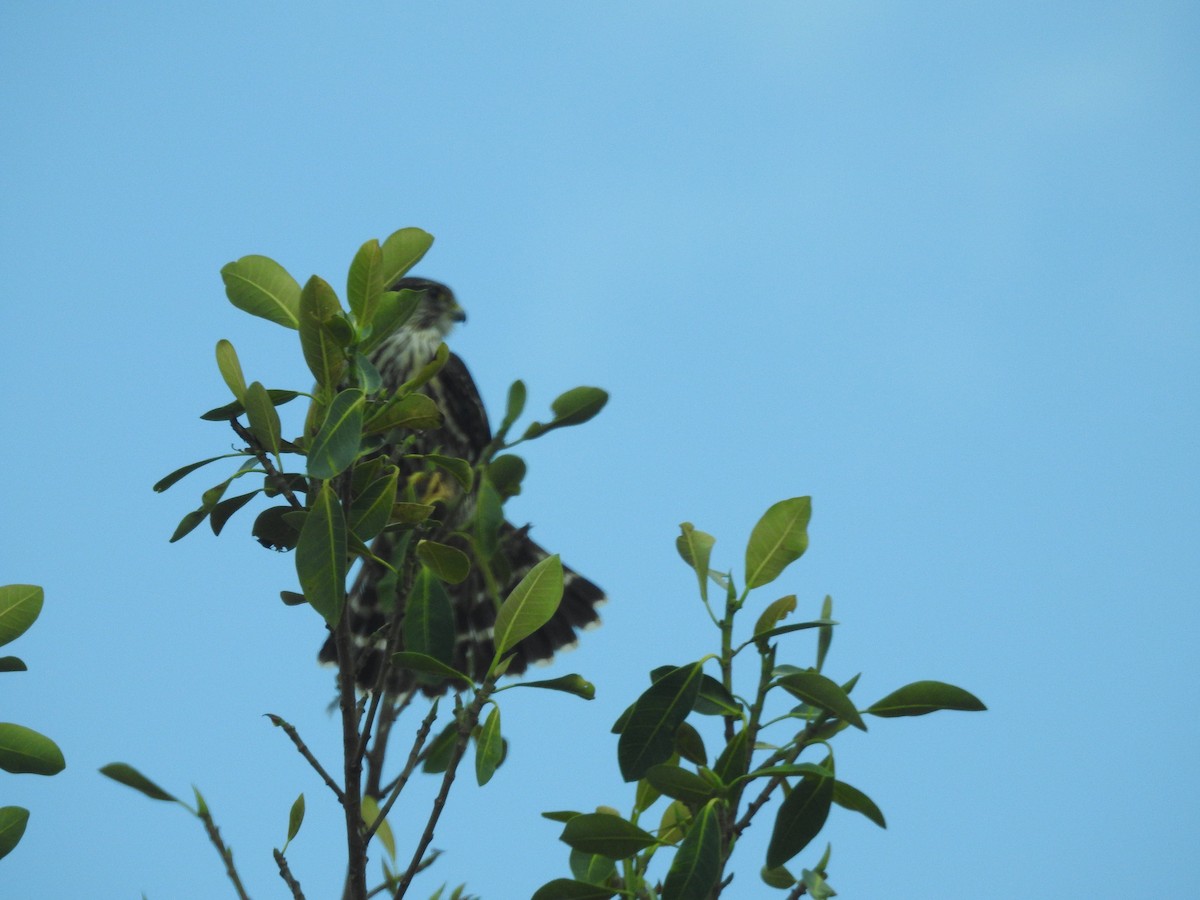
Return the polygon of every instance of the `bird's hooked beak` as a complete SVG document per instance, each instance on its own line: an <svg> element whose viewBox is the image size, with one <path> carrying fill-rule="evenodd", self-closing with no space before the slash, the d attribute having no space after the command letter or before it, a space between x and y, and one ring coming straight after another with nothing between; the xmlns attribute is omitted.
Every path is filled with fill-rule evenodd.
<svg viewBox="0 0 1200 900"><path fill-rule="evenodd" d="M467 316L465 310L464 310L456 304L454 308L451 310L450 317L453 322L458 323L465 323Z"/></svg>

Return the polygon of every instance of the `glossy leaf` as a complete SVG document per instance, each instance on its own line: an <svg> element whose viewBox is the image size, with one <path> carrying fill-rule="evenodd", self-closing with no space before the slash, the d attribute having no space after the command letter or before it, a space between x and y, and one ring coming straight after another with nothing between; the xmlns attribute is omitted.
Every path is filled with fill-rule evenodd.
<svg viewBox="0 0 1200 900"><path fill-rule="evenodd" d="M225 499L213 506L209 517L210 525L214 534L219 535L229 518L258 494L262 489L257 489L250 492Z"/></svg>
<svg viewBox="0 0 1200 900"><path fill-rule="evenodd" d="M497 661L518 643L548 622L557 610L563 595L563 569L558 555L551 555L531 568L500 606L494 625L493 634Z"/></svg>
<svg viewBox="0 0 1200 900"><path fill-rule="evenodd" d="M665 879L661 896L663 900L708 900L720 877L721 838L717 808L720 801L713 798L697 813L680 846Z"/></svg>
<svg viewBox="0 0 1200 900"><path fill-rule="evenodd" d="M297 835L302 825L305 813L305 801L304 794L300 793L292 805L289 814L289 821L287 835L287 842L291 842Z"/></svg>
<svg viewBox="0 0 1200 900"><path fill-rule="evenodd" d="M36 620L40 614L44 601L44 591L40 586L21 584L0 585L0 646L13 641L27 630Z"/></svg>
<svg viewBox="0 0 1200 900"><path fill-rule="evenodd" d="M747 773L751 757L751 748L747 744L747 731L743 728L737 732L732 740L728 742L713 767L713 771L722 782L728 786Z"/></svg>
<svg viewBox="0 0 1200 900"><path fill-rule="evenodd" d="M400 427L419 430L441 427L443 419L441 412L434 401L424 394L412 393L389 403L370 418L365 425L366 433L379 433Z"/></svg>
<svg viewBox="0 0 1200 900"><path fill-rule="evenodd" d="M293 329L297 328L301 290L299 285L283 267L268 257L257 255L247 255L222 267L221 273L227 296L233 305L247 312Z"/></svg>
<svg viewBox="0 0 1200 900"><path fill-rule="evenodd" d="M624 781L637 781L653 766L664 762L673 754L675 733L692 709L701 685L701 663L697 662L689 666L680 667L656 682L637 699L625 723L618 742L618 762Z"/></svg>
<svg viewBox="0 0 1200 900"><path fill-rule="evenodd" d="M426 454L423 458L449 473L463 490L470 490L473 485L473 470L469 462L463 459L436 454Z"/></svg>
<svg viewBox="0 0 1200 900"><path fill-rule="evenodd" d="M987 708L978 698L962 688L936 681L918 681L901 688L872 705L865 712L881 717L920 716L940 710L983 711Z"/></svg>
<svg viewBox="0 0 1200 900"><path fill-rule="evenodd" d="M807 846L818 834L826 821L832 802L834 786L834 778L804 777L784 799L779 808L767 852L766 865L770 868L782 866Z"/></svg>
<svg viewBox="0 0 1200 900"><path fill-rule="evenodd" d="M713 797L715 787L707 780L699 775L675 765L663 764L651 767L646 774L646 780L664 795L683 802L693 807L705 803Z"/></svg>
<svg viewBox="0 0 1200 900"><path fill-rule="evenodd" d="M382 268L381 279L384 285L391 286L408 272L425 254L434 241L433 236L419 228L407 227L398 230L387 237L381 247Z"/></svg>
<svg viewBox="0 0 1200 900"><path fill-rule="evenodd" d="M342 343L338 338L332 323L343 314L336 294L330 285L318 276L314 275L305 284L300 297L298 326L301 345L304 358L320 389L331 392L335 389L346 369L347 362Z"/></svg>
<svg viewBox="0 0 1200 900"><path fill-rule="evenodd" d="M379 840L389 858L394 860L396 851L394 834L388 822L385 818L376 829L374 837ZM362 798L363 821L367 827L371 827L378 820L381 810L376 799L368 795Z"/></svg>
<svg viewBox="0 0 1200 900"><path fill-rule="evenodd" d="M212 421L225 421L236 418L245 413L245 407L241 402L236 401L226 405L210 410L200 416L201 420ZM267 396L276 407L283 405L301 395L300 392L280 389L267 389Z"/></svg>
<svg viewBox="0 0 1200 900"><path fill-rule="evenodd" d="M153 799L163 801L180 802L177 798L162 789L131 766L121 763L113 763L100 768L100 773Z"/></svg>
<svg viewBox="0 0 1200 900"><path fill-rule="evenodd" d="M804 553L808 545L807 526L811 517L811 497L799 497L778 502L770 507L753 529L746 549L746 587L750 590L772 582L791 563Z"/></svg>
<svg viewBox="0 0 1200 900"><path fill-rule="evenodd" d="M429 656L449 666L453 661L456 636L454 612L450 599L440 581L427 570L423 568L416 577L408 597L403 624L404 636L404 647L408 651Z"/></svg>
<svg viewBox="0 0 1200 900"><path fill-rule="evenodd" d="M422 540L417 543L416 552L418 558L427 569L440 580L452 584L461 583L469 574L471 566L469 558L463 551L447 545L428 540Z"/></svg>
<svg viewBox="0 0 1200 900"><path fill-rule="evenodd" d="M347 301L358 323L363 326L371 321L381 295L386 287L383 277L383 257L380 245L377 239L371 239L360 247L351 264L347 278Z"/></svg>
<svg viewBox="0 0 1200 900"><path fill-rule="evenodd" d="M569 674L558 678L536 681L527 681L515 682L507 688L536 688L553 690L569 693L587 700L592 700L595 696L595 685L577 674Z"/></svg>
<svg viewBox="0 0 1200 900"><path fill-rule="evenodd" d="M353 464L360 450L362 435L364 402L363 393L355 388L340 391L330 404L324 420L308 451L307 472L310 477L325 480L332 479Z"/></svg>
<svg viewBox="0 0 1200 900"><path fill-rule="evenodd" d="M245 397L246 411L251 431L258 442L265 450L277 454L280 448L281 430L281 423L277 412L262 384L256 381L248 386Z"/></svg>
<svg viewBox="0 0 1200 900"><path fill-rule="evenodd" d="M296 568L303 594L316 611L321 614L331 628L336 627L341 616L345 598L345 582L347 571L347 530L343 512L328 482L322 482L312 507L305 519L296 547Z"/></svg>
<svg viewBox="0 0 1200 900"><path fill-rule="evenodd" d="M725 689L721 682L711 676L703 675L699 692L694 708L697 713L705 715L718 715L738 717L743 713L741 703Z"/></svg>
<svg viewBox="0 0 1200 900"><path fill-rule="evenodd" d="M527 429L522 439L530 439L538 437L554 429L581 424L591 419L603 409L608 399L607 392L599 388L582 386L566 391L554 400L551 405L553 419L548 423L533 422Z"/></svg>
<svg viewBox="0 0 1200 900"><path fill-rule="evenodd" d="M497 436L502 438L508 431L523 411L526 403L527 393L525 384L520 379L511 383L507 396L505 415L497 431Z"/></svg>
<svg viewBox="0 0 1200 900"><path fill-rule="evenodd" d="M520 494L522 482L526 474L527 468L525 461L520 457L514 454L504 454L497 457L488 465L487 472L488 479L493 485L502 498L507 499Z"/></svg>
<svg viewBox="0 0 1200 900"><path fill-rule="evenodd" d="M5 656L0 658L0 673L7 672L12 672L27 671L27 666L21 659L15 656Z"/></svg>
<svg viewBox="0 0 1200 900"><path fill-rule="evenodd" d="M25 808L14 806L0 807L0 858L7 856L17 845L25 832L30 812Z"/></svg>
<svg viewBox="0 0 1200 900"><path fill-rule="evenodd" d="M604 885L617 872L614 862L607 857L596 854L588 854L572 849L569 856L569 864L573 875L579 881L594 885Z"/></svg>
<svg viewBox="0 0 1200 900"><path fill-rule="evenodd" d="M472 683L472 678L433 657L415 652L406 651L392 654L392 663L401 668L463 682L468 684Z"/></svg>
<svg viewBox="0 0 1200 900"><path fill-rule="evenodd" d="M680 725L675 734L675 748L681 758L699 766L707 766L707 752L702 737L694 727L685 721Z"/></svg>
<svg viewBox="0 0 1200 900"><path fill-rule="evenodd" d="M370 330L369 336L360 345L361 350L368 351L375 347L406 322L419 304L420 292L408 290L386 291L379 295L374 312L369 324ZM360 323L360 327L365 327L367 323Z"/></svg>
<svg viewBox="0 0 1200 900"><path fill-rule="evenodd" d="M707 533L696 530L690 521L680 524L681 534L676 539L676 547L681 557L696 573L702 598L707 602L707 596L711 551L716 539Z"/></svg>
<svg viewBox="0 0 1200 900"><path fill-rule="evenodd" d="M500 727L501 726L500 709L493 703L490 711L480 730L476 744L476 752L475 763L477 783L481 786L485 785L492 777L503 756L503 746Z"/></svg>
<svg viewBox="0 0 1200 900"><path fill-rule="evenodd" d="M0 723L0 768L12 773L38 774L47 776L57 774L66 766L61 750L51 739L27 727L10 723Z"/></svg>
<svg viewBox="0 0 1200 900"><path fill-rule="evenodd" d="M606 813L590 813L574 817L567 822L560 839L573 848L582 852L602 855L615 860L625 859L658 842L655 838L637 826L620 817Z"/></svg>
<svg viewBox="0 0 1200 900"><path fill-rule="evenodd" d="M183 466L158 481L153 487L154 492L163 492L187 475L200 468L218 460L245 456L244 452L235 452L209 458Z"/></svg>
<svg viewBox="0 0 1200 900"><path fill-rule="evenodd" d="M757 639L777 626L780 621L795 610L797 606L797 596L793 594L781 598L769 604L764 610L757 621L754 630L754 635Z"/></svg>
<svg viewBox="0 0 1200 900"><path fill-rule="evenodd" d="M860 813L879 826L886 829L886 823L883 813L875 803L866 795L856 788L844 782L839 781L834 784L833 797L833 802L844 808Z"/></svg>
<svg viewBox="0 0 1200 900"><path fill-rule="evenodd" d="M393 467L382 477L376 479L354 498L350 513L350 530L356 537L365 542L375 537L389 524L398 489L399 470Z"/></svg>
<svg viewBox="0 0 1200 900"><path fill-rule="evenodd" d="M218 367L223 379L237 400L243 402L247 386L240 363L233 345L228 340L222 339L217 343L215 352Z"/></svg>
<svg viewBox="0 0 1200 900"><path fill-rule="evenodd" d="M835 716L864 731L866 727L853 702L842 688L830 679L815 672L797 672L778 679L778 683L794 696Z"/></svg>

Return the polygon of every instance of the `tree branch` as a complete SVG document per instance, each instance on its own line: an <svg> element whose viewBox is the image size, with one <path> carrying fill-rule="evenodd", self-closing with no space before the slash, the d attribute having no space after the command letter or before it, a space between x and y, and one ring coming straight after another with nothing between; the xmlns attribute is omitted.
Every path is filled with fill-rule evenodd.
<svg viewBox="0 0 1200 900"><path fill-rule="evenodd" d="M294 877L291 872L283 853L276 848L273 852L282 878L291 890L294 900L305 900L300 884Z"/></svg>
<svg viewBox="0 0 1200 900"><path fill-rule="evenodd" d="M342 790L311 752L299 735L295 727L278 716L271 714L266 714L272 723L284 730L304 758L320 776L326 784L334 793L340 803L344 802L344 794Z"/></svg>

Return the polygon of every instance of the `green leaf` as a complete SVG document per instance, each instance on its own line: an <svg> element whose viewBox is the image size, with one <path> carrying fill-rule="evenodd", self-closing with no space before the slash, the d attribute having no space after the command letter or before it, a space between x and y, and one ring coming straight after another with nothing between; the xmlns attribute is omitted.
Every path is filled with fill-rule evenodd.
<svg viewBox="0 0 1200 900"><path fill-rule="evenodd" d="M572 849L569 856L569 863L572 873L577 880L586 884L604 886L617 871L614 862L607 857L596 854L588 854Z"/></svg>
<svg viewBox="0 0 1200 900"><path fill-rule="evenodd" d="M262 384L256 380L247 387L245 398L246 411L251 431L261 446L272 453L279 454L281 431L281 423L277 412Z"/></svg>
<svg viewBox="0 0 1200 900"><path fill-rule="evenodd" d="M381 248L377 239L371 239L362 245L352 261L347 278L347 300L356 320L361 327L371 322L381 294L386 286L383 279L383 258Z"/></svg>
<svg viewBox="0 0 1200 900"><path fill-rule="evenodd" d="M706 749L702 737L694 727L685 721L678 728L675 735L675 749L680 757L698 766L706 766L708 761Z"/></svg>
<svg viewBox="0 0 1200 900"><path fill-rule="evenodd" d="M190 512L183 517L168 542L176 542L189 533L209 516L210 509L203 506Z"/></svg>
<svg viewBox="0 0 1200 900"><path fill-rule="evenodd" d="M832 801L844 808L860 813L879 826L886 829L886 823L883 813L875 803L866 795L856 788L844 782L836 781L834 787Z"/></svg>
<svg viewBox="0 0 1200 900"><path fill-rule="evenodd" d="M816 628L830 628L838 624L835 620L821 619L800 623L794 623L787 625L775 627L761 633L756 633L753 639L761 643L778 636L789 633Z"/></svg>
<svg viewBox="0 0 1200 900"><path fill-rule="evenodd" d="M559 555L551 555L531 568L500 606L494 625L493 634L497 661L520 641L527 637L548 622L553 616L560 604L563 592L563 572Z"/></svg>
<svg viewBox="0 0 1200 900"><path fill-rule="evenodd" d="M781 598L769 604L757 620L754 630L754 636L758 638L771 630L784 618L797 608L797 597L793 594Z"/></svg>
<svg viewBox="0 0 1200 900"><path fill-rule="evenodd" d="M551 881L539 888L532 896L531 900L606 900L614 896L615 890L594 884L563 878L559 878Z"/></svg>
<svg viewBox="0 0 1200 900"><path fill-rule="evenodd" d="M421 653L404 651L392 655L392 663L401 668L421 673L434 675L459 681L469 684L474 683L470 677L435 658Z"/></svg>
<svg viewBox="0 0 1200 900"><path fill-rule="evenodd" d="M716 789L709 781L699 775L675 765L662 764L651 767L646 774L646 779L662 794L695 807L707 802L712 798Z"/></svg>
<svg viewBox="0 0 1200 900"><path fill-rule="evenodd" d="M439 580L428 569L422 568L417 575L408 597L403 624L404 634L404 647L408 651L429 656L449 666L453 661L456 636L454 612L450 599Z"/></svg>
<svg viewBox="0 0 1200 900"><path fill-rule="evenodd" d="M818 648L816 666L817 671L821 671L832 640L833 630L832 626L822 626L818 636ZM822 605L821 618L825 620L832 620L832 597L826 594Z"/></svg>
<svg viewBox="0 0 1200 900"><path fill-rule="evenodd" d="M557 811L546 811L539 814L544 818L553 821L565 823L576 816L583 814L579 812L571 810L561 810Z"/></svg>
<svg viewBox="0 0 1200 900"><path fill-rule="evenodd" d="M163 801L180 802L177 798L162 789L131 766L121 763L113 763L100 768L100 773L124 785L134 789L152 799Z"/></svg>
<svg viewBox="0 0 1200 900"><path fill-rule="evenodd" d="M0 585L0 646L13 641L28 629L40 615L44 600L44 591L40 586L20 584Z"/></svg>
<svg viewBox="0 0 1200 900"><path fill-rule="evenodd" d="M473 485L473 470L470 464L466 460L437 454L426 454L423 458L449 473L462 488L469 491Z"/></svg>
<svg viewBox="0 0 1200 900"><path fill-rule="evenodd" d="M274 506L266 509L259 513L252 528L252 536L268 548L279 550L290 550L296 547L299 537L299 532L288 518L295 512L291 506ZM306 519L308 514L301 513Z"/></svg>
<svg viewBox="0 0 1200 900"><path fill-rule="evenodd" d="M438 347L432 359L423 366L407 381L398 389L400 394L404 394L418 389L424 385L440 372L450 358L450 352L448 347L443 341Z"/></svg>
<svg viewBox="0 0 1200 900"><path fill-rule="evenodd" d="M426 504L403 502L394 503L391 513L391 522L403 525L413 525L418 524L428 518L434 511L435 507L430 504Z"/></svg>
<svg viewBox="0 0 1200 900"><path fill-rule="evenodd" d="M347 571L347 530L343 512L328 482L322 482L312 507L305 519L296 547L296 567L303 594L316 611L322 615L331 628L335 627L340 619L345 599L345 582Z"/></svg>
<svg viewBox="0 0 1200 900"><path fill-rule="evenodd" d="M0 672L10 672L27 671L27 666L20 658L13 656L0 657Z"/></svg>
<svg viewBox="0 0 1200 900"><path fill-rule="evenodd" d="M681 535L676 538L676 547L682 559L695 570L698 578L700 592L703 599L707 602L707 591L710 555L716 539L709 534L696 530L690 521L680 524Z"/></svg>
<svg viewBox="0 0 1200 900"><path fill-rule="evenodd" d="M310 477L325 480L332 479L353 464L360 450L362 437L364 400L363 393L356 389L348 389L338 393L330 405L324 420L308 452L307 472Z"/></svg>
<svg viewBox="0 0 1200 900"><path fill-rule="evenodd" d="M212 421L227 421L236 418L245 413L245 407L241 402L235 401L224 406L209 410L200 416L201 420ZM301 392L279 389L268 389L267 394L273 405L277 407L283 405L301 395ZM228 454L214 459L224 458L235 455L243 455L239 454ZM156 490L161 489L156 486Z"/></svg>
<svg viewBox="0 0 1200 900"><path fill-rule="evenodd" d="M510 386L507 397L505 415L497 431L497 437L502 440L516 420L520 416L524 409L527 397L525 384L520 380L516 380Z"/></svg>
<svg viewBox="0 0 1200 900"><path fill-rule="evenodd" d="M434 241L433 236L419 228L407 227L398 230L387 237L381 246L382 266L381 279L383 284L390 286L406 274L425 254Z"/></svg>
<svg viewBox="0 0 1200 900"><path fill-rule="evenodd" d="M527 470L526 464L522 458L513 454L505 454L495 458L488 466L486 472L488 478L502 498L507 499L520 494L521 490L521 485Z"/></svg>
<svg viewBox="0 0 1200 900"><path fill-rule="evenodd" d="M366 433L379 433L402 427L416 430L429 429L440 427L443 421L442 413L432 399L424 394L412 393L395 400L390 401L368 419L365 428Z"/></svg>
<svg viewBox="0 0 1200 900"><path fill-rule="evenodd" d="M394 861L396 852L394 835L386 819L380 822L374 836L379 840L388 856ZM368 795L362 797L362 809L364 825L371 827L379 818L381 810L376 799Z"/></svg>
<svg viewBox="0 0 1200 900"><path fill-rule="evenodd" d="M305 285L300 296L298 328L303 354L319 388L332 392L338 384L347 366L346 355L331 323L344 314L332 286L314 274Z"/></svg>
<svg viewBox="0 0 1200 900"><path fill-rule="evenodd" d="M0 859L6 856L17 846L25 831L29 816L29 811L21 807L14 806L0 807Z"/></svg>
<svg viewBox="0 0 1200 900"><path fill-rule="evenodd" d="M374 313L369 323L370 330L369 337L360 344L360 350L366 352L375 347L406 322L415 310L420 301L421 291L406 290L397 291L386 291L379 295ZM366 327L366 323L360 323L360 327Z"/></svg>
<svg viewBox="0 0 1200 900"><path fill-rule="evenodd" d="M216 358L219 370L223 379L237 400L244 403L246 384L241 366L234 347L228 340L222 339L216 344Z"/></svg>
<svg viewBox="0 0 1200 900"><path fill-rule="evenodd" d="M475 512L472 523L475 551L485 559L492 559L499 545L501 529L504 524L504 516L501 497L489 479L485 477L481 480L476 496Z"/></svg>
<svg viewBox="0 0 1200 900"><path fill-rule="evenodd" d="M398 489L399 470L392 466L385 475L372 481L365 489L354 498L350 513L350 530L356 537L365 542L375 537L389 524Z"/></svg>
<svg viewBox="0 0 1200 900"><path fill-rule="evenodd" d="M778 889L785 890L790 888L796 884L796 878L784 867L767 868L765 865L760 871L760 876L764 883L771 887Z"/></svg>
<svg viewBox="0 0 1200 900"><path fill-rule="evenodd" d="M61 750L51 739L27 727L9 723L0 723L0 768L14 774L21 773L38 774L47 776L57 774L66 766Z"/></svg>
<svg viewBox="0 0 1200 900"><path fill-rule="evenodd" d="M701 662L680 667L656 682L638 698L622 730L618 744L618 761L622 776L626 782L640 780L652 766L665 762L674 753L674 740L676 731L693 708L701 683Z"/></svg>
<svg viewBox="0 0 1200 900"><path fill-rule="evenodd" d="M477 782L481 787L490 781L503 757L504 750L501 734L500 708L492 703L492 707L480 731L476 744L476 752L475 763Z"/></svg>
<svg viewBox="0 0 1200 900"><path fill-rule="evenodd" d="M189 464L178 469L161 479L153 487L154 492L163 492L187 475L196 470L215 461L228 458L245 456L245 452L239 452L224 454Z"/></svg>
<svg viewBox="0 0 1200 900"><path fill-rule="evenodd" d="M811 498L806 496L781 501L771 506L754 527L746 549L746 588L751 589L760 587L771 582L792 562L797 559L805 552L808 542L806 529L811 516Z"/></svg>
<svg viewBox="0 0 1200 900"><path fill-rule="evenodd" d="M668 872L663 887L662 900L707 900L720 877L721 838L717 811L718 799L712 799L700 810L686 834Z"/></svg>
<svg viewBox="0 0 1200 900"><path fill-rule="evenodd" d="M300 793L292 805L289 814L289 821L287 835L287 842L290 843L297 835L301 827L305 813L305 801L304 794Z"/></svg>
<svg viewBox="0 0 1200 900"><path fill-rule="evenodd" d="M248 255L228 264L220 270L227 296L234 306L252 314L294 329L298 327L300 296L300 286L282 266L268 257L257 255Z"/></svg>
<svg viewBox="0 0 1200 900"><path fill-rule="evenodd" d="M694 708L697 713L705 715L716 715L740 717L742 713L742 705L724 687L721 683L711 676L703 675L700 690Z"/></svg>
<svg viewBox="0 0 1200 900"><path fill-rule="evenodd" d="M545 424L538 422L530 423L521 440L536 438L553 429L581 424L591 419L602 410L608 399L608 393L600 388L581 386L564 392L552 402L551 407L554 417L551 422Z"/></svg>
<svg viewBox="0 0 1200 900"><path fill-rule="evenodd" d="M526 681L516 682L510 685L506 689L517 688L521 687L546 689L565 692L590 700L595 698L595 685L576 674L569 674L558 678L536 681Z"/></svg>
<svg viewBox="0 0 1200 900"><path fill-rule="evenodd" d="M784 799L779 809L767 852L766 864L769 869L781 866L801 851L817 836L827 819L833 796L834 778L804 777Z"/></svg>
<svg viewBox="0 0 1200 900"><path fill-rule="evenodd" d="M209 519L212 530L215 535L219 535L224 526L233 514L244 506L262 490L257 489L250 492L226 499L214 505L211 511Z"/></svg>
<svg viewBox="0 0 1200 900"><path fill-rule="evenodd" d="M620 817L606 813L591 813L573 817L567 822L560 839L580 852L602 855L615 860L631 857L643 849L658 843L654 837L635 825Z"/></svg>
<svg viewBox="0 0 1200 900"><path fill-rule="evenodd" d="M450 584L460 584L470 573L470 559L463 551L447 545L428 540L420 540L417 544L416 551L417 557L428 570L439 579Z"/></svg>
<svg viewBox="0 0 1200 900"><path fill-rule="evenodd" d="M936 681L918 681L896 690L867 709L867 713L881 717L920 716L940 710L985 711L986 707L979 699L962 688Z"/></svg>
<svg viewBox="0 0 1200 900"><path fill-rule="evenodd" d="M778 683L794 696L835 716L862 730L867 730L865 725L853 702L841 687L830 679L815 672L797 672L778 679Z"/></svg>
<svg viewBox="0 0 1200 900"><path fill-rule="evenodd" d="M749 767L752 748L747 745L747 731L743 728L736 733L733 739L729 741L714 765L713 772L726 785L732 784L746 773Z"/></svg>

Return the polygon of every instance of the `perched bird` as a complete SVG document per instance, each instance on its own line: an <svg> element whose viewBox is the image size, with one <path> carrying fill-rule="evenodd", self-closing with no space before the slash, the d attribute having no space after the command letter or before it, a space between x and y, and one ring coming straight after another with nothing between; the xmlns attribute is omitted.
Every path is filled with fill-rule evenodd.
<svg viewBox="0 0 1200 900"><path fill-rule="evenodd" d="M492 565L497 591L492 595L476 565L463 583L444 585L454 611L456 635L454 667L482 679L494 655L492 632L498 600L503 600L534 565L551 555L528 536L529 526L516 527L505 521L500 530L498 565ZM413 464L401 458L403 453L438 453L477 463L493 436L480 394L467 368L457 355L451 354L442 369L421 389L435 401L444 416L441 428L414 432L413 443L386 449L407 478L414 474ZM394 391L430 361L455 324L467 318L448 286L428 279L405 277L390 289L421 291L418 306L406 322L371 351L369 358L381 375L383 389ZM346 599L349 622L356 641L355 678L360 687L372 688L383 663L391 607L395 615L403 615L405 597L396 595L394 606L380 591L397 589L385 566L366 559ZM550 660L557 650L574 645L577 630L600 623L596 608L606 600L601 588L564 565L564 591L561 603L552 620L517 645L507 674L520 674L532 662ZM434 539L441 540L468 522L475 509L474 497L462 497L459 485L448 477L439 482L445 519ZM374 555L388 560L398 540L394 533L383 533L371 544ZM401 693L413 686L411 673L397 669L388 678L387 689ZM320 652L321 662L337 661L332 635ZM427 693L443 693L450 683L421 685Z"/></svg>

